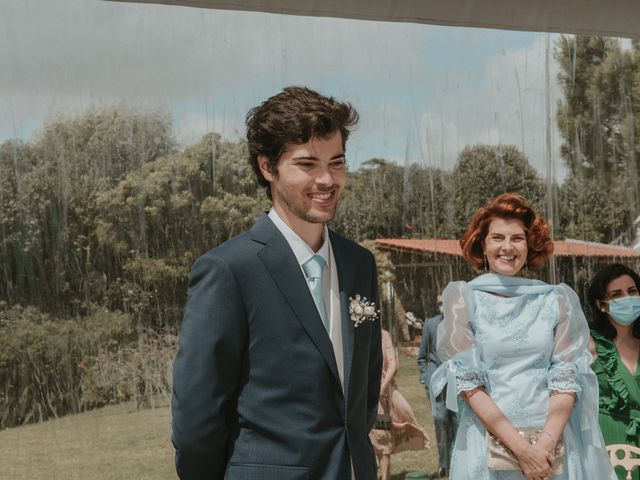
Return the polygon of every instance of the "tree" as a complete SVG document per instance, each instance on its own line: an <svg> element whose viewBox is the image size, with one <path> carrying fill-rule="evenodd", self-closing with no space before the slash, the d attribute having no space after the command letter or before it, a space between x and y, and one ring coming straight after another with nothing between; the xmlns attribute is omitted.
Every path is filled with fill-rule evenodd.
<svg viewBox="0 0 640 480"><path fill-rule="evenodd" d="M358 171L349 174L349 181L342 195L336 216L332 222L333 229L353 240L375 239L381 237L394 237L401 236L404 230L403 225L402 197L403 185L403 168L391 162L380 159L372 159L363 163Z"/></svg>
<svg viewBox="0 0 640 480"><path fill-rule="evenodd" d="M638 211L633 209L633 205L628 202L625 195L613 194L611 193L619 188L612 188L603 177L585 177L569 176L560 187L559 197L560 213L560 229L562 237L597 242L607 243L625 233L632 217Z"/></svg>
<svg viewBox="0 0 640 480"><path fill-rule="evenodd" d="M423 167L417 164L413 164L407 168L404 177L404 187L402 207L403 211L403 223L406 235L422 238L451 238L453 233L453 210L451 186L451 174L439 169Z"/></svg>
<svg viewBox="0 0 640 480"><path fill-rule="evenodd" d="M33 155L29 146L18 140L9 140L0 145L0 298L6 298L11 304L15 303L34 287L32 271L35 267L32 256L33 246L33 239L37 238L38 228L27 220L27 209L29 199L25 197L23 184L25 175L32 169Z"/></svg>
<svg viewBox="0 0 640 480"><path fill-rule="evenodd" d="M638 178L639 173L636 107L640 98L638 88L640 78L637 44L633 53L622 50L618 40L583 36L561 36L556 45L555 57L560 67L559 80L565 98L559 101L557 119L562 139L561 154L568 170L568 175L560 190L560 233L565 236L595 241L610 242L631 231L633 221L639 211Z"/></svg>
<svg viewBox="0 0 640 480"><path fill-rule="evenodd" d="M257 188L254 174L249 165L245 143L223 142L218 134L208 134L197 144L188 148L184 153L166 155L144 165L142 169L130 172L113 188L102 193L98 199L100 214L97 222L96 235L101 245L113 253L113 262L119 267L108 279L109 286L107 302L111 307L130 312L145 325L160 326L175 326L181 315L189 269L195 258L209 249L249 228L266 207L266 198Z"/></svg>
<svg viewBox="0 0 640 480"><path fill-rule="evenodd" d="M508 192L522 194L538 211L544 211L545 188L540 175L529 163L526 157L513 146L507 145L494 146L482 145L475 145L464 149L458 159L452 175L454 197L453 201L454 209L454 237L461 236L476 210L488 201L500 194Z"/></svg>
<svg viewBox="0 0 640 480"><path fill-rule="evenodd" d="M14 186L1 191L11 193L16 204L10 236L5 227L4 241L11 240L4 253L11 252L12 260L4 263L5 278L15 281L14 294L9 298L9 285L3 290L11 301L37 305L45 311L67 314L90 308L94 298L99 297L104 289L104 274L109 275L112 267L110 254L101 251L94 234L99 211L97 204L98 195L118 182L127 172L171 151L174 144L168 115L161 112L147 112L119 106L100 109L90 109L82 115L55 118L46 122L44 127L28 144L21 146L15 143L5 145L2 181ZM20 165L11 178L5 175L11 164Z"/></svg>

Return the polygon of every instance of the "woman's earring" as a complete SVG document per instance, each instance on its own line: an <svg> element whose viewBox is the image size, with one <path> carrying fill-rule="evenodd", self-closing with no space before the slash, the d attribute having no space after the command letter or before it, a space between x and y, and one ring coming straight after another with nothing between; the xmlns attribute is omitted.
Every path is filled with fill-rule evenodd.
<svg viewBox="0 0 640 480"><path fill-rule="evenodd" d="M596 299L596 305L599 310L606 315L607 313L606 309L604 305L604 301L599 299Z"/></svg>
<svg viewBox="0 0 640 480"><path fill-rule="evenodd" d="M483 256L484 256L483 265L485 271L487 271L488 270L487 259L486 253L484 253Z"/></svg>

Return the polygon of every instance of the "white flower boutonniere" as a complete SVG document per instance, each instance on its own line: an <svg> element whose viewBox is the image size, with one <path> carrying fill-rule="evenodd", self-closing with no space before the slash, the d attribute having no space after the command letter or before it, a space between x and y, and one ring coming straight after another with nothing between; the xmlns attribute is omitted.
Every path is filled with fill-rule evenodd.
<svg viewBox="0 0 640 480"><path fill-rule="evenodd" d="M378 317L378 311L376 310L375 303L369 302L366 297L361 297L358 293L355 298L349 297L349 312L351 320L354 322L354 327L357 327L366 321L375 321Z"/></svg>

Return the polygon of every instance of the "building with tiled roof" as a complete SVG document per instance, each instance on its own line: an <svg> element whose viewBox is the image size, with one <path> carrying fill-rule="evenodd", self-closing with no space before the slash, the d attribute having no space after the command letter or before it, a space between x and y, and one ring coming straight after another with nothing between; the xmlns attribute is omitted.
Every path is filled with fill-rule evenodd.
<svg viewBox="0 0 640 480"><path fill-rule="evenodd" d="M640 250L636 249L616 246L605 244L575 240L554 241L554 256L561 256L592 257L611 258L609 257L619 258L640 257ZM379 239L375 241L376 246L385 249L392 249L430 253L437 253L461 256L461 249L458 240L434 239Z"/></svg>
<svg viewBox="0 0 640 480"><path fill-rule="evenodd" d="M422 317L435 314L435 298L451 280L469 280L478 274L462 257L460 246L458 240L436 239L377 239L374 245L388 253L395 268L395 280L392 287L405 309L410 310ZM554 241L554 254L548 265L538 271L524 274L552 283L566 283L576 290L581 298L586 298L586 289L590 280L597 270L606 264L615 262L623 263L640 272L640 250L605 244L575 240Z"/></svg>

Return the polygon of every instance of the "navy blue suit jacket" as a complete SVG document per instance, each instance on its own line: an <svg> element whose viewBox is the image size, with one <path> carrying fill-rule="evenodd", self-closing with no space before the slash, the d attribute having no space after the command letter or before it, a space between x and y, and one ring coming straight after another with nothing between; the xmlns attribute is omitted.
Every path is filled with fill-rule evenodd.
<svg viewBox="0 0 640 480"><path fill-rule="evenodd" d="M351 478L351 463L357 480L376 480L375 456L368 435L376 417L382 363L380 321L366 322L355 329L348 313L348 298L359 294L378 303L375 260L369 251L331 232L330 238L338 271L343 337L345 392L341 386L331 340L323 325L301 269L287 241L267 216L263 215L251 230L211 250L196 261L191 272L186 310L180 334L180 346L174 367L172 410L173 418L173 443L176 449L176 468L182 480L339 480Z"/></svg>

